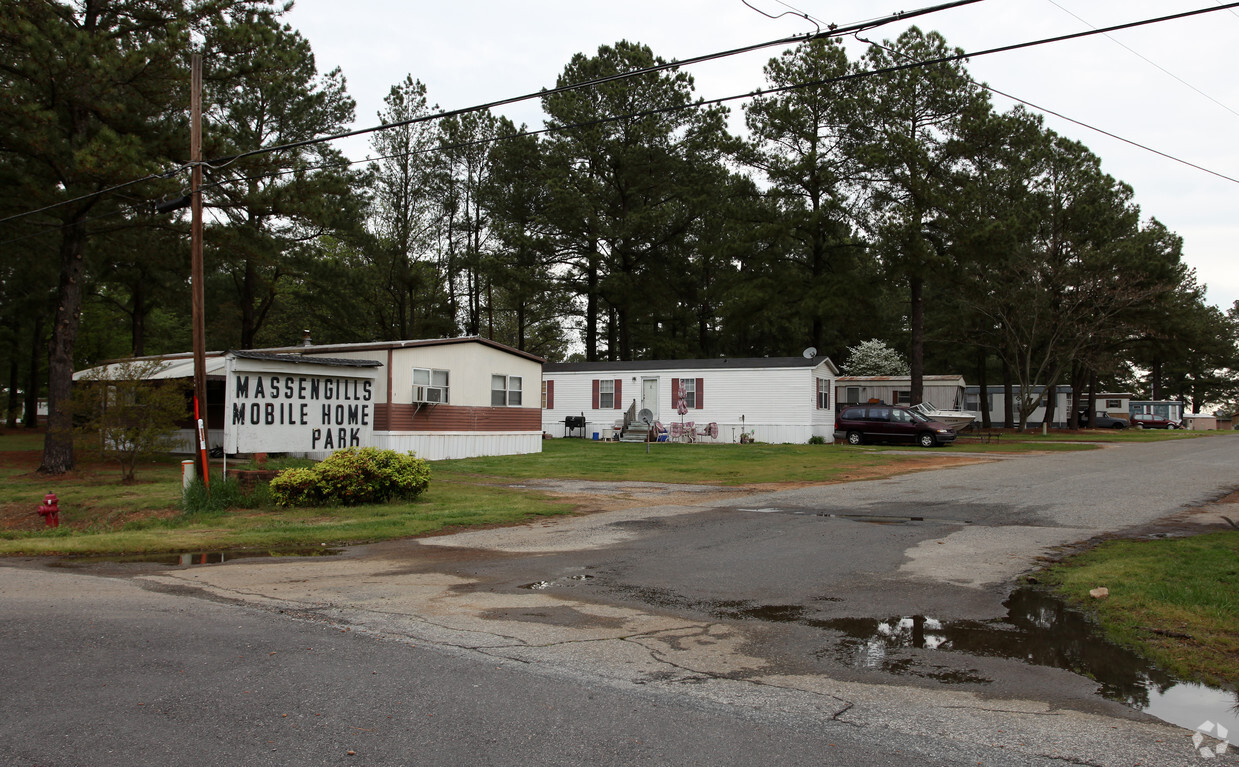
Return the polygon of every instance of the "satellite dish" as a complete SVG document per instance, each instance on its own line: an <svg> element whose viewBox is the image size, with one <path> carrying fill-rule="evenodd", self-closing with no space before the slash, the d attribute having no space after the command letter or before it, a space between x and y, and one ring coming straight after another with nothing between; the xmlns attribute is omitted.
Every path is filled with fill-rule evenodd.
<svg viewBox="0 0 1239 767"><path fill-rule="evenodd" d="M817 355L817 349L811 346L803 350L802 356L807 359L811 359Z"/></svg>
<svg viewBox="0 0 1239 767"><path fill-rule="evenodd" d="M647 425L651 424L653 421L653 412L649 409L641 409L638 414L637 417L639 421Z"/></svg>

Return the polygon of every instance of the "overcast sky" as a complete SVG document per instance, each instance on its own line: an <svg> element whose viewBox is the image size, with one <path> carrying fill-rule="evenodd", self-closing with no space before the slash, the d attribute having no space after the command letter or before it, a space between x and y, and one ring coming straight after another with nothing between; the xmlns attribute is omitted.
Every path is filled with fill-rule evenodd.
<svg viewBox="0 0 1239 767"><path fill-rule="evenodd" d="M815 31L803 17L766 18L737 0L628 0L609 4L582 0L460 0L431 3L403 0L299 0L285 19L311 42L321 72L340 66L357 103L357 127L374 126L389 88L409 74L427 85L430 100L445 109L461 108L550 88L572 55L623 39L646 44L663 59L683 59ZM974 79L1039 106L1231 178L1239 179L1239 65L1239 9L1221 9L1201 16L970 60L967 66ZM1187 166L1046 113L1047 127L1086 144L1103 162L1103 170L1133 187L1144 218L1155 217L1184 238L1184 258L1208 286L1207 301L1224 309L1239 299L1239 273L1233 253L1239 238L1239 183ZM989 0L884 27L867 34L875 40L894 39L911 23L941 32L950 44L969 52L1221 5L1221 0ZM749 92L763 85L762 66L782 49L771 48L690 67L700 97L707 99ZM931 5L931 0L899 6L852 0L748 0L773 16L793 9L838 26ZM500 110L518 123L541 128L542 116L536 100ZM370 152L366 139L340 144L348 156L358 160ZM1015 102L994 95L995 108L1006 112ZM858 59L865 46L852 40L848 55ZM733 126L739 129L739 102L733 102Z"/></svg>

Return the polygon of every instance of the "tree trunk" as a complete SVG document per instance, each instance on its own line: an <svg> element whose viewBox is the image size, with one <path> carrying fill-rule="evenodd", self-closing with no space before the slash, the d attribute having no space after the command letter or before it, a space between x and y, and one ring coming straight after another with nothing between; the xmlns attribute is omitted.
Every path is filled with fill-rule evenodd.
<svg viewBox="0 0 1239 767"><path fill-rule="evenodd" d="M1004 426L1009 427L1014 426L1013 393L1013 386L1011 376L1011 371L1008 363L1004 360L1002 366L1002 383L1004 391Z"/></svg>
<svg viewBox="0 0 1239 767"><path fill-rule="evenodd" d="M18 334L21 328L16 326L10 340L8 397L6 401L6 409L5 418L6 428L15 428L20 410L17 394L19 389L20 373L17 357L18 349Z"/></svg>
<svg viewBox="0 0 1239 767"><path fill-rule="evenodd" d="M85 238L84 214L74 214L66 224L60 250L61 271L55 320L50 345L48 375L48 416L44 450L39 472L45 474L64 474L75 467L72 414L69 406L72 391L73 351L79 329L82 297L81 287Z"/></svg>
<svg viewBox="0 0 1239 767"><path fill-rule="evenodd" d="M34 328L31 338L31 350L25 395L24 410L25 414L24 419L25 429L38 429L38 396L40 388L40 350L43 346L43 332L44 320L41 312L35 318Z"/></svg>
<svg viewBox="0 0 1239 767"><path fill-rule="evenodd" d="M1088 387L1088 424L1090 428L1096 428L1096 393L1098 382L1096 372L1090 375Z"/></svg>
<svg viewBox="0 0 1239 767"><path fill-rule="evenodd" d="M910 297L910 320L911 346L909 360L911 376L911 405L920 404L923 400L924 354L924 278L917 274L909 277Z"/></svg>
<svg viewBox="0 0 1239 767"><path fill-rule="evenodd" d="M593 242L587 255L586 272L586 303L585 322L583 330L583 339L585 346L586 360L590 362L599 361L597 344L599 311L598 300L599 276L599 257L597 251L597 243Z"/></svg>
<svg viewBox="0 0 1239 767"><path fill-rule="evenodd" d="M983 349L978 349L979 362L978 369L978 381L979 391L978 406L981 412L981 422L982 428L988 430L992 428L992 418L989 405L987 367L988 355Z"/></svg>
<svg viewBox="0 0 1239 767"><path fill-rule="evenodd" d="M131 322L132 356L139 357L144 355L145 318L149 311L146 305L146 292L145 285L139 281L133 288Z"/></svg>

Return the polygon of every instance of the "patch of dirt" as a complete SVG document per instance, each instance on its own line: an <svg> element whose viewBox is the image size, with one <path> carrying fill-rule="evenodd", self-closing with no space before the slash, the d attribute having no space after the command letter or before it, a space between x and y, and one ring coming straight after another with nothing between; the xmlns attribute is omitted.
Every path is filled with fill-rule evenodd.
<svg viewBox="0 0 1239 767"><path fill-rule="evenodd" d="M120 471L114 463L77 459L75 470L59 475L42 475L37 471L42 461L41 451L0 451L0 466L21 471L13 477L33 486L41 492L34 501L0 501L0 530L40 530L45 528L44 518L37 513L45 492L56 493L60 498L60 526L78 530L117 527L135 521L154 518L168 518L180 513L175 509L100 512L89 506L69 508L59 488L62 483L88 481L101 485L116 485L120 483ZM136 484L144 483L139 470Z"/></svg>

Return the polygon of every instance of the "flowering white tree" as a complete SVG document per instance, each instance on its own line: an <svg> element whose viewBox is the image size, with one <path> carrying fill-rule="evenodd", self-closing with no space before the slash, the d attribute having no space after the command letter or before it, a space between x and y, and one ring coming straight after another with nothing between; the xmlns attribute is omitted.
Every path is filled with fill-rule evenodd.
<svg viewBox="0 0 1239 767"><path fill-rule="evenodd" d="M842 368L847 375L862 376L894 376L909 375L910 369L908 362L901 354L878 339L870 339L848 348L847 359Z"/></svg>

